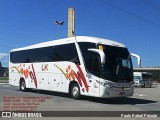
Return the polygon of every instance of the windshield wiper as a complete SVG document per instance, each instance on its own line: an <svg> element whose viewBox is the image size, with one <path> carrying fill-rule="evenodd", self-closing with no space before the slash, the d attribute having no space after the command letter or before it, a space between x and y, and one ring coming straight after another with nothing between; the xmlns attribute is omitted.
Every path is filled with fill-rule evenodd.
<svg viewBox="0 0 160 120"><path fill-rule="evenodd" d="M120 65L118 63L116 70L116 75L118 75L119 71L119 67Z"/></svg>
<svg viewBox="0 0 160 120"><path fill-rule="evenodd" d="M131 56L130 53L127 59L127 65L129 60Z"/></svg>

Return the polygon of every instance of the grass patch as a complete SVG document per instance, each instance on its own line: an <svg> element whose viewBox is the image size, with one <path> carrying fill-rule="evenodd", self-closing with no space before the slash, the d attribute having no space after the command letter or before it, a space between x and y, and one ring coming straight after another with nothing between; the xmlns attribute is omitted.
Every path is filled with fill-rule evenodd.
<svg viewBox="0 0 160 120"><path fill-rule="evenodd" d="M7 77L0 77L0 80L5 80L3 81L8 80L10 79Z"/></svg>

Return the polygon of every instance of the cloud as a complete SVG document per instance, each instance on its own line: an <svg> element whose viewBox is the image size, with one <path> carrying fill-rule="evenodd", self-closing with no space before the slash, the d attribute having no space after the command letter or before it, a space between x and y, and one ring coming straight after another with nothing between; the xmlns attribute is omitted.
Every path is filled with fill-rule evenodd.
<svg viewBox="0 0 160 120"><path fill-rule="evenodd" d="M6 53L0 53L0 59L4 58L5 57L9 55Z"/></svg>

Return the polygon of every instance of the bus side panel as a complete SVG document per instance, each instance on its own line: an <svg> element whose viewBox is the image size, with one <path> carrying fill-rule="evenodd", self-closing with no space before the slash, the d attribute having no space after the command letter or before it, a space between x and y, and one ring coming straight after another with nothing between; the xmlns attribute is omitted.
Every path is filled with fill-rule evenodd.
<svg viewBox="0 0 160 120"><path fill-rule="evenodd" d="M49 78L48 73L43 73L39 72L36 74L37 78L37 88L40 89L44 90L48 90L48 76Z"/></svg>
<svg viewBox="0 0 160 120"><path fill-rule="evenodd" d="M15 69L14 68L14 67L17 68L16 65L13 67L12 68L13 64L11 62L9 65L9 84L15 86L19 86L20 76L17 70Z"/></svg>
<svg viewBox="0 0 160 120"><path fill-rule="evenodd" d="M88 83L89 89L88 95L90 96L99 97L100 95L99 96L100 92L100 84L99 83L100 79L99 78L95 76L90 74L86 74Z"/></svg>
<svg viewBox="0 0 160 120"><path fill-rule="evenodd" d="M19 86L20 82L21 77L22 78L24 79L26 83L26 87L29 88L36 88L35 83L36 79L35 74L36 73L32 70L33 66L32 64L26 64L28 63L24 64L11 64L10 62L9 73L9 77L10 81L9 79L9 84L16 86Z"/></svg>
<svg viewBox="0 0 160 120"><path fill-rule="evenodd" d="M66 93L70 92L68 91L69 89L69 83L71 82L67 81L66 77L62 74L61 75L62 86L62 90L61 88L62 92Z"/></svg>
<svg viewBox="0 0 160 120"><path fill-rule="evenodd" d="M20 82L20 78L18 74L16 73L15 72L14 77L15 77L14 86L19 86Z"/></svg>
<svg viewBox="0 0 160 120"><path fill-rule="evenodd" d="M14 70L11 69L12 63L9 63L9 84L14 86Z"/></svg>
<svg viewBox="0 0 160 120"><path fill-rule="evenodd" d="M86 78L86 75L84 74L84 70L82 69L80 65L70 62L55 62L54 65L56 69L54 69L57 74L61 74L61 76L62 82L61 80L62 89L61 87L62 92L69 92L69 86L71 81L76 81L79 85L81 94L84 95L88 95L88 82Z"/></svg>
<svg viewBox="0 0 160 120"><path fill-rule="evenodd" d="M10 72L9 73L9 84L14 86L14 73Z"/></svg>
<svg viewBox="0 0 160 120"><path fill-rule="evenodd" d="M65 62L53 62L47 63L49 62L37 63L14 64L10 67L12 68L11 71L10 78L16 81L11 81L11 84L18 86L19 86L19 82L20 78L24 78L24 79L26 83L26 87L29 88L39 89L46 90L62 92L64 92L68 93L69 91L69 86L71 81L76 81L79 85L81 94L84 95L94 96L98 97L99 95L99 85L96 80L98 79L98 78L94 76L90 77L85 72L84 68L80 65L71 62L67 62L63 61ZM90 81L91 79L91 83Z"/></svg>
<svg viewBox="0 0 160 120"><path fill-rule="evenodd" d="M48 82L48 89L51 91L56 91L61 92L61 74L59 73L49 73L48 77L49 75Z"/></svg>

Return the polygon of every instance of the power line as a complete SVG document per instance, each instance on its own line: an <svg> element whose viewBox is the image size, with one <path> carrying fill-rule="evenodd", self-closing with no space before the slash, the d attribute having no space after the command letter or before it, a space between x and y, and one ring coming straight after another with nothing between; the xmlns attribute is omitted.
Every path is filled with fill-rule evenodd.
<svg viewBox="0 0 160 120"><path fill-rule="evenodd" d="M14 41L14 43L18 44L17 43L17 42L20 43L25 44L23 45L30 44L24 41L22 41L18 39L16 39L12 37L11 39L3 37L0 36L0 39L1 39L6 42L9 41L10 43ZM1 41L2 40L0 40L0 41Z"/></svg>
<svg viewBox="0 0 160 120"><path fill-rule="evenodd" d="M100 2L106 5L114 8L119 10L120 11L132 16L141 20L147 23L154 25L158 27L160 27L160 24L155 23L147 19L137 15L128 11L114 5L106 1L102 0L97 0Z"/></svg>
<svg viewBox="0 0 160 120"><path fill-rule="evenodd" d="M30 40L25 41L20 39L25 39L26 38L25 35L15 33L8 31L1 30L1 27L0 29L0 40L1 38L0 42L2 40L6 42L7 41L13 42L14 40L14 43L18 43L17 42L21 44L22 42L24 46L27 46L29 44L30 46L31 42L34 42ZM11 46L0 44L1 47L15 48L15 46ZM4 35L8 35L13 37L11 38L10 39L5 37L1 37L2 36ZM33 39L38 40L38 37L31 37L31 39ZM39 38L40 41L42 39Z"/></svg>
<svg viewBox="0 0 160 120"><path fill-rule="evenodd" d="M16 39L10 38L12 39L1 37L0 35L0 39L4 41L4 43L8 41L10 42L8 43L12 43L12 45L13 46L3 45L5 44L0 44L1 48L2 47L15 48L17 46L14 46L13 43L18 44L16 43L18 42L19 43L23 43L24 46L27 46L27 43L22 41L20 41ZM29 44L29 43L28 42L28 44ZM13 42L13 41L14 41L14 42Z"/></svg>
<svg viewBox="0 0 160 120"><path fill-rule="evenodd" d="M159 8L153 4L146 0L143 0L141 1L145 3L156 10L160 11L160 8Z"/></svg>
<svg viewBox="0 0 160 120"><path fill-rule="evenodd" d="M14 33L10 31L6 31L6 30L0 28L0 32L1 34L5 34L5 35L9 34L16 37L21 38L26 38L27 35L22 34ZM37 41L37 39L41 40L41 38L37 37L33 37L32 35L31 39L36 39ZM26 40L30 42L33 42L30 40ZM29 42L27 42L27 43L28 43Z"/></svg>

